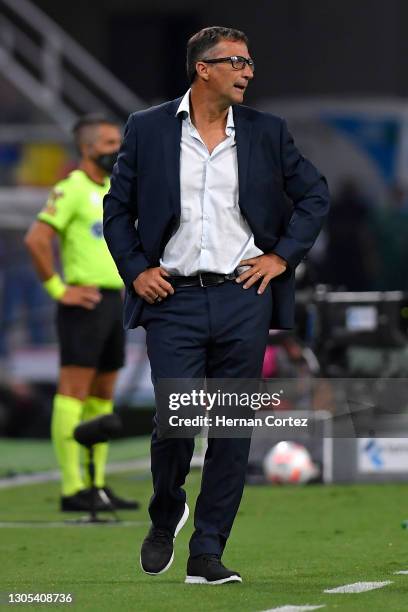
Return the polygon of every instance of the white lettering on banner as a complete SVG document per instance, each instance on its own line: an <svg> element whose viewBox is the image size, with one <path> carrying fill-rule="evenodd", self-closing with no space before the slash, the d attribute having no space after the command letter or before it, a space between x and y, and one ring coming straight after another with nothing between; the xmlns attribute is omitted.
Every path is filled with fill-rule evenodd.
<svg viewBox="0 0 408 612"><path fill-rule="evenodd" d="M399 472L404 473L408 472L408 439L404 438L358 438L357 455L357 468L359 473L388 473Z"/></svg>

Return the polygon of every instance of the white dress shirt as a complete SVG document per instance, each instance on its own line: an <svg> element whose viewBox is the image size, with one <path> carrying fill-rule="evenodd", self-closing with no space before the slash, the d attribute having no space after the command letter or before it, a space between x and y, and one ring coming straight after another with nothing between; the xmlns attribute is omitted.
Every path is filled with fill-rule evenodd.
<svg viewBox="0 0 408 612"><path fill-rule="evenodd" d="M232 106L229 108L226 127L226 138L210 153L192 122L190 114L190 89L181 101L176 114L183 113L181 142L180 173L181 214L180 225L171 237L164 250L160 265L172 274L187 276L195 275L199 272L213 272L229 274L236 268L241 260L264 254L261 250L255 246L253 235L239 208L238 201L238 167Z"/></svg>

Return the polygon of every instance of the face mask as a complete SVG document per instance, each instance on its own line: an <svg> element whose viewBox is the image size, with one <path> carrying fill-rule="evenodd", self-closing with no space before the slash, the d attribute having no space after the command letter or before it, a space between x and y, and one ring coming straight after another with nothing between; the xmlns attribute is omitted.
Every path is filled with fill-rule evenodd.
<svg viewBox="0 0 408 612"><path fill-rule="evenodd" d="M98 156L93 160L100 168L104 170L109 174L111 174L118 155L118 151L112 153L106 154L102 154Z"/></svg>

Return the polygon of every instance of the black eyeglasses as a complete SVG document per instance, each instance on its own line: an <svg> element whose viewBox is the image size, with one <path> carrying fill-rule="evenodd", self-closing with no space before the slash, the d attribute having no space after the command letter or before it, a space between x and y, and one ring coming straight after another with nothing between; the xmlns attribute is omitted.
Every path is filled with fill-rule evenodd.
<svg viewBox="0 0 408 612"><path fill-rule="evenodd" d="M247 64L252 70L254 72L255 68L254 61L250 58L246 58L242 56L229 56L231 57L226 57L210 59L204 59L198 60L206 63L215 64L217 63L230 62L232 66L235 70L240 70L244 69Z"/></svg>

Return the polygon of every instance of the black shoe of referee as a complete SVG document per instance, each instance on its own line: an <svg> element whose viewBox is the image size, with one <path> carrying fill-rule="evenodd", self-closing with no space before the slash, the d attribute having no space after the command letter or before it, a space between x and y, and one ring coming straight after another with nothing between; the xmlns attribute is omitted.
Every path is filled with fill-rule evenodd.
<svg viewBox="0 0 408 612"><path fill-rule="evenodd" d="M135 500L128 500L120 497L114 493L110 487L104 487L100 490L104 492L112 505L114 509L121 510L121 509L126 510L136 510L140 508L140 503Z"/></svg>
<svg viewBox="0 0 408 612"><path fill-rule="evenodd" d="M62 512L91 512L91 489L82 489L75 494L68 496L61 496L60 507ZM107 496L101 496L98 491L95 501L95 511L99 512L112 511L112 506Z"/></svg>
<svg viewBox="0 0 408 612"><path fill-rule="evenodd" d="M187 575L185 581L188 584L200 584L219 585L234 582L242 582L242 579L239 573L228 569L223 565L219 556L214 554L205 554L195 557L189 557L187 565Z"/></svg>

